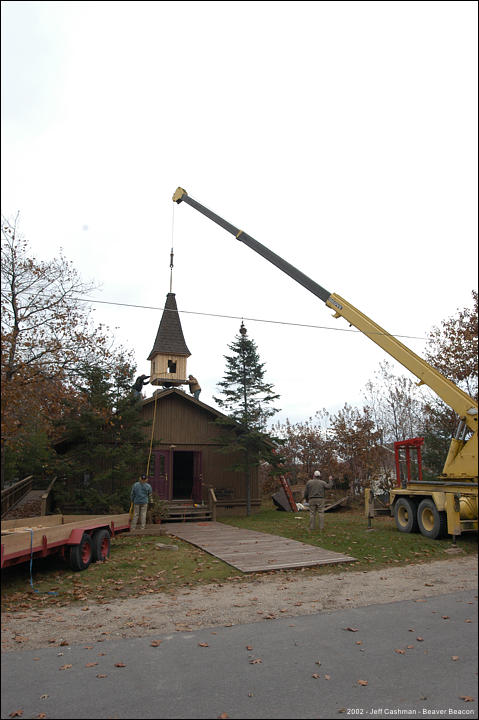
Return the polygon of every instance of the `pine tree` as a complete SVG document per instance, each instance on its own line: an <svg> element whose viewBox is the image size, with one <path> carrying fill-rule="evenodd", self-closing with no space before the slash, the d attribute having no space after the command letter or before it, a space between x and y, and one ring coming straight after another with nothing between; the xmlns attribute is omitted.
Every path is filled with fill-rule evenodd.
<svg viewBox="0 0 479 720"><path fill-rule="evenodd" d="M144 423L141 414L141 406L131 392L134 368L124 359L108 369L93 365L83 367L83 385L79 388L83 401L79 410L75 405L63 418L62 444L68 449L58 462L58 472L76 482L88 476L89 493L83 489L80 494L81 501L103 503L105 507L105 512L118 495L126 496L122 489L127 481L137 474L140 459L146 461L146 446L143 429Z"/></svg>
<svg viewBox="0 0 479 720"><path fill-rule="evenodd" d="M247 332L242 322L239 333L228 347L233 353L225 357L226 365L224 377L217 385L223 397L214 397L215 402L228 413L228 418L216 421L225 429L229 430L229 438L233 434L234 440L225 441L223 448L225 452L241 451L242 463L234 469L242 469L245 475L247 500L247 515L251 515L251 469L259 464L260 460L264 460L275 466L282 460L276 452L275 441L267 432L267 421L279 410L270 404L281 397L274 392L272 384L266 382L264 365L261 361L255 341L246 337Z"/></svg>

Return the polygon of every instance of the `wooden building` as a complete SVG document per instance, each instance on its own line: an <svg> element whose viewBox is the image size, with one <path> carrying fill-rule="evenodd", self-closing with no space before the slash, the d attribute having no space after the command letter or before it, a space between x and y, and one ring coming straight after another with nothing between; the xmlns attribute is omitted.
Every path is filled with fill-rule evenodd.
<svg viewBox="0 0 479 720"><path fill-rule="evenodd" d="M246 511L247 496L246 479L243 472L230 468L241 461L239 453L221 452L225 430L215 423L216 418L226 417L214 408L192 397L182 390L175 387L156 391L152 397L142 400L142 414L148 422L146 430L152 440L152 448L149 473L149 481L154 491L167 500L190 500L194 503L208 503L208 488L213 487L218 501L217 506L218 515ZM261 501L258 479L258 468L253 468L251 479L251 511L259 510Z"/></svg>
<svg viewBox="0 0 479 720"><path fill-rule="evenodd" d="M190 501L194 503L208 503L208 489L213 488L217 498L217 514L246 510L247 492L245 473L231 468L241 462L240 454L221 451L225 443L225 430L214 421L224 415L181 389L182 384L188 386L187 362L190 352L185 342L174 294L170 287L153 347L148 359L150 363L150 383L164 388L155 391L154 396L142 400L142 410L151 451L149 470L149 482L160 497L169 501ZM260 509L260 498L257 468L253 468L251 479L251 510Z"/></svg>

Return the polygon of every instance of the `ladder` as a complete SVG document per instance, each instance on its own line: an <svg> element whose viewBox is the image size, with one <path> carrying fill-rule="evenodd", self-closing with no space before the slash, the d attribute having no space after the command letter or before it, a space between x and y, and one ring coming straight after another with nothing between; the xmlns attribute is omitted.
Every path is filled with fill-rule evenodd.
<svg viewBox="0 0 479 720"><path fill-rule="evenodd" d="M279 478L281 485L290 504L292 512L297 512L298 510L297 506L293 497L293 495L289 484L285 477L282 474Z"/></svg>

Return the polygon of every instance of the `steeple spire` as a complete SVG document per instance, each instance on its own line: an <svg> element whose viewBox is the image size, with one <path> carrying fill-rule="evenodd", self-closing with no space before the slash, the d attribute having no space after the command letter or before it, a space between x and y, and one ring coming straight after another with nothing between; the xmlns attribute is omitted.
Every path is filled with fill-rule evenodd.
<svg viewBox="0 0 479 720"><path fill-rule="evenodd" d="M161 385L165 387L178 386L187 383L186 360L191 354L186 345L178 312L174 293L170 292L167 296L163 313L152 350L147 358L151 362L150 383L154 385Z"/></svg>

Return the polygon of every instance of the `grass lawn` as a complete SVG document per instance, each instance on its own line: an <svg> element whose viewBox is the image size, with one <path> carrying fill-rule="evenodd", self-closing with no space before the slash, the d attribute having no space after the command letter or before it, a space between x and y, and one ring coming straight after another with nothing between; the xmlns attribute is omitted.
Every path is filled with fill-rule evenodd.
<svg viewBox="0 0 479 720"><path fill-rule="evenodd" d="M117 598L135 597L158 592L173 593L180 587L211 583L239 582L243 583L258 574L245 574L187 543L165 536L132 536L125 534L117 536L112 542L110 559L106 562L93 564L84 572L73 572L65 561L55 557L33 560L33 589L31 588L29 563L2 570L2 609L11 610L48 605L65 605L73 602L84 604L88 601L108 602ZM324 530L322 534L308 531L308 513L287 513L267 508L250 517L236 517L221 518L221 522L239 527L279 535L356 557L356 562L293 570L272 571L268 573L320 575L332 573L375 569L451 558L451 538L443 540L430 540L419 534L404 534L397 531L392 518L374 518L372 531L367 529L367 520L362 511L326 513ZM468 533L457 539L461 555L477 553L477 533ZM164 550L155 548L158 543L176 545L179 550Z"/></svg>

